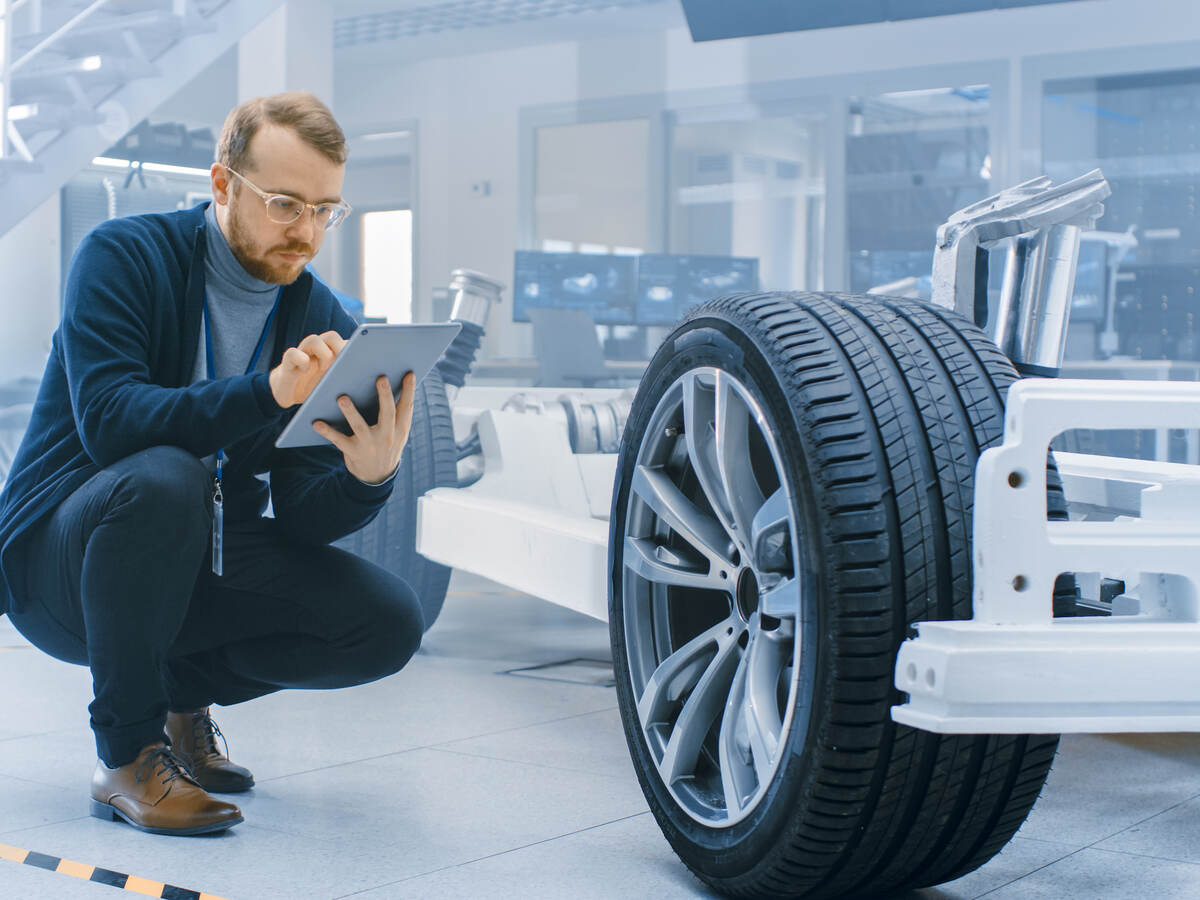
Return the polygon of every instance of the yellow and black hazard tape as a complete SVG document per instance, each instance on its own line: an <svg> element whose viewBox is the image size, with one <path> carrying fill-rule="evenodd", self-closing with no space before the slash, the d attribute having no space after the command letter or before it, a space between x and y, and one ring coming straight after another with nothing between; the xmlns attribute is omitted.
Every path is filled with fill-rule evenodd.
<svg viewBox="0 0 1200 900"><path fill-rule="evenodd" d="M0 843L0 858L97 883L119 888L139 894L164 900L224 900L214 895L186 889L77 862L5 845Z"/></svg>

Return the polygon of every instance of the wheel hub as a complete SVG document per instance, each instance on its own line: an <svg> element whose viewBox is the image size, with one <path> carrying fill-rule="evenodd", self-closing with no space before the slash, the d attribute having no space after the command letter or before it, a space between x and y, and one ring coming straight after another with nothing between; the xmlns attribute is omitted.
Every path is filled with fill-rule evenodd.
<svg viewBox="0 0 1200 900"><path fill-rule="evenodd" d="M752 569L746 567L739 577L736 590L734 604L737 611L744 621L749 622L758 609L759 601L759 589L757 577Z"/></svg>

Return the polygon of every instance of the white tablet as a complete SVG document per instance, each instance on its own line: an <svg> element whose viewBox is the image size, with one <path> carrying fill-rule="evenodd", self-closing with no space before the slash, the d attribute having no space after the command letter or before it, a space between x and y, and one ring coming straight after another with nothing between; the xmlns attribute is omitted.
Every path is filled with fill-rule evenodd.
<svg viewBox="0 0 1200 900"><path fill-rule="evenodd" d="M387 375L392 386L394 400L398 400L402 376L412 370L418 384L439 360L461 329L460 322L402 325L368 324L359 326L276 441L275 447L282 448L328 445L328 441L312 428L313 421L325 421L348 435L351 431L337 404L337 397L348 394L367 423L372 425L377 422L379 398L375 380L381 375Z"/></svg>

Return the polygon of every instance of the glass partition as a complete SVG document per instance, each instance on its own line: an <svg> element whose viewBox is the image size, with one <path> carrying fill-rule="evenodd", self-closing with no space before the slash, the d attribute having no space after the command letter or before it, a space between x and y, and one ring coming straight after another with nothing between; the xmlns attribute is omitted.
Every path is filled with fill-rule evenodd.
<svg viewBox="0 0 1200 900"><path fill-rule="evenodd" d="M826 187L825 145L828 119L824 110L799 108L776 114L738 108L675 119L670 134L668 219L669 253L756 260L762 290L820 289L824 283L823 260Z"/></svg>
<svg viewBox="0 0 1200 900"><path fill-rule="evenodd" d="M648 245L650 123L646 118L538 127L536 134L536 162L534 212L534 249L553 252L614 253L641 253Z"/></svg>
<svg viewBox="0 0 1200 900"><path fill-rule="evenodd" d="M1064 374L1074 377L1183 380L1200 380L1200 336L1197 332L1200 282L1200 228L1196 207L1200 176L1200 69L1047 81L1041 98L1044 169L1057 182L1100 167L1114 191L1094 232L1084 234L1068 333ZM1193 432L1162 430L1082 433L1069 434L1063 448L1183 462L1200 462L1200 436Z"/></svg>
<svg viewBox="0 0 1200 900"><path fill-rule="evenodd" d="M846 154L847 242L850 258L850 289L856 292L904 281L891 292L928 294L936 229L954 212L995 192L992 186L989 125L990 93L987 84L854 97L850 99Z"/></svg>

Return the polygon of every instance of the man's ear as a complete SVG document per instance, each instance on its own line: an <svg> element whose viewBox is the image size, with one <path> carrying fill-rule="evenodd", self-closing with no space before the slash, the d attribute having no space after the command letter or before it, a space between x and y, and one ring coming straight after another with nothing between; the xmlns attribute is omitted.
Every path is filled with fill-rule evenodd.
<svg viewBox="0 0 1200 900"><path fill-rule="evenodd" d="M219 163L214 163L210 170L210 177L212 194L215 202L222 205L228 205L232 180L226 167Z"/></svg>

